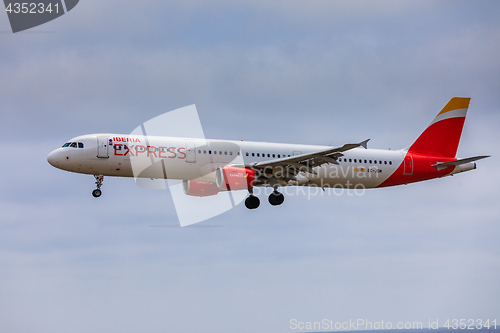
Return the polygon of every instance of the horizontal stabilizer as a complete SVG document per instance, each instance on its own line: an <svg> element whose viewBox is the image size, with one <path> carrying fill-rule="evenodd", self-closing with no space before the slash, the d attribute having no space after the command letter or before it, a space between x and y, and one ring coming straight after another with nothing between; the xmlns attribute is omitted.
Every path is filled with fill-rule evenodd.
<svg viewBox="0 0 500 333"><path fill-rule="evenodd" d="M475 156L477 157L472 157L449 162L442 163L438 163L431 166L438 168L437 169L437 170L441 170L446 168L450 166L455 166L472 162L489 157L491 156Z"/></svg>

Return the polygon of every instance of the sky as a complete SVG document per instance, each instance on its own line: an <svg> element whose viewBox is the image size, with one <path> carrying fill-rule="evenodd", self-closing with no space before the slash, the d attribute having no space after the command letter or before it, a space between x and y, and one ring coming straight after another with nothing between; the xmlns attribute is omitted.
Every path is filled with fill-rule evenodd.
<svg viewBox="0 0 500 333"><path fill-rule="evenodd" d="M438 322L441 327L447 319L500 320L500 222L497 130L500 122L500 3L496 1L188 1L105 1L83 0L70 12L53 21L24 32L12 34L6 14L0 16L0 148L3 153L0 202L0 332L292 332L291 319L301 322L365 320L375 322ZM72 137L92 133L127 133L154 116L195 103L207 138L326 145L340 145L370 138L369 148L398 149L410 146L452 96L472 97L458 156L492 155L471 172L405 186L365 191L362 195L307 192L287 196L283 205L271 208L262 192L260 209L248 210L242 205L193 227L179 228L170 192L145 189L136 186L133 179L105 178L102 198L93 199L94 177L70 173L50 167L45 157Z"/></svg>

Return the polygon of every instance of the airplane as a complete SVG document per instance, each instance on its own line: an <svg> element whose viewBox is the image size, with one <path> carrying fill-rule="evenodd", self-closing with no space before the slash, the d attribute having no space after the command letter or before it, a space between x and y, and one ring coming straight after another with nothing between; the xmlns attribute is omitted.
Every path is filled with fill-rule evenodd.
<svg viewBox="0 0 500 333"><path fill-rule="evenodd" d="M93 197L100 197L104 176L182 180L184 194L199 197L216 195L222 191L246 190L249 194L245 201L245 206L250 209L259 208L260 200L253 192L254 187L273 187L268 200L271 205L278 206L284 202L284 196L278 188L288 186L315 186L325 188L359 189L387 187L412 183L448 176L475 169L476 161L490 156L479 156L457 159L456 155L470 100L465 97L453 97L410 147L405 149L393 150L367 149L367 140L336 147L275 143L201 139L173 137L114 134L92 134L75 137L48 155L47 160L54 167L71 172L94 175L97 188L92 191Z"/></svg>

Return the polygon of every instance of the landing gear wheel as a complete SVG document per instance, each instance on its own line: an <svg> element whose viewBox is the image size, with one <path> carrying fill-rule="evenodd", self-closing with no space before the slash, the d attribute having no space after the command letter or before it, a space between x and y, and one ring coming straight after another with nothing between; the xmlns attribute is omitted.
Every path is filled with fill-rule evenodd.
<svg viewBox="0 0 500 333"><path fill-rule="evenodd" d="M284 201L284 196L282 193L275 191L269 195L269 203L274 206L281 205Z"/></svg>
<svg viewBox="0 0 500 333"><path fill-rule="evenodd" d="M257 197L253 195L248 196L245 201L245 206L249 209L255 209L259 207L260 203L260 199Z"/></svg>
<svg viewBox="0 0 500 333"><path fill-rule="evenodd" d="M101 196L102 192L100 189L102 185L104 176L100 175L94 175L94 176L96 180L96 185L97 189L93 190L92 195L97 198Z"/></svg>

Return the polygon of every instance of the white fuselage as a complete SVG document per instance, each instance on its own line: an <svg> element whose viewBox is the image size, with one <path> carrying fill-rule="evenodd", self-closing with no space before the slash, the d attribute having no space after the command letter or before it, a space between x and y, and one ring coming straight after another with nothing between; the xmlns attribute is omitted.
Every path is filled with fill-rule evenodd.
<svg viewBox="0 0 500 333"><path fill-rule="evenodd" d="M215 180L215 170L220 167L233 164L249 164L325 150L331 147L323 146L238 141L178 138L172 137L137 136L114 134L94 134L75 137L67 147L58 148L49 155L48 160L53 166L65 170L78 173L108 176L190 180L196 179ZM378 186L394 173L403 162L406 151L397 151L357 148L345 152L338 160L339 164L325 164L314 168L315 174L303 171L296 182L282 185L297 185L331 187L338 185L349 188L350 185L360 184L366 188L373 188ZM73 141L76 145L70 146Z"/></svg>

